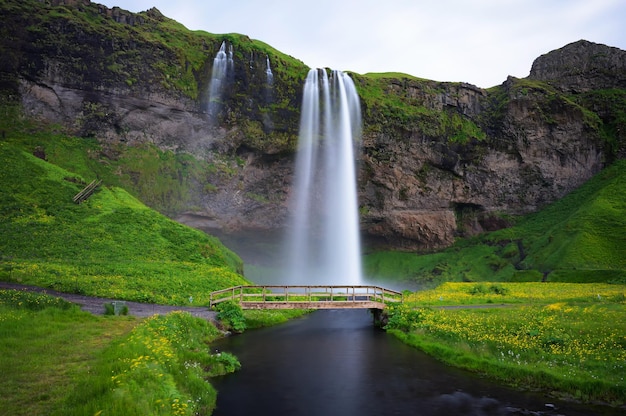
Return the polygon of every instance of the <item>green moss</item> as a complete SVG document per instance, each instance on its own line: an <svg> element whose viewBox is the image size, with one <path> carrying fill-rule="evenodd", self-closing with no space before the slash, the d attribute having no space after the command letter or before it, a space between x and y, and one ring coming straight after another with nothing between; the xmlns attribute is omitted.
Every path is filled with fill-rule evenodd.
<svg viewBox="0 0 626 416"><path fill-rule="evenodd" d="M606 146L610 156L615 157L621 149L626 148L626 91L622 89L607 89L591 91L569 97L587 110L585 114L590 114L586 117L591 120L588 124L599 130L600 135Z"/></svg>
<svg viewBox="0 0 626 416"><path fill-rule="evenodd" d="M475 121L455 110L438 110L427 105L425 97L446 93L445 85L401 74L387 73L385 74L367 74L363 76L353 74L353 78L361 99L365 123L364 130L371 132L378 132L384 125L386 132L394 130L419 132L426 137L440 137L451 143L460 144L466 144L473 140L483 141L487 136L485 132Z"/></svg>

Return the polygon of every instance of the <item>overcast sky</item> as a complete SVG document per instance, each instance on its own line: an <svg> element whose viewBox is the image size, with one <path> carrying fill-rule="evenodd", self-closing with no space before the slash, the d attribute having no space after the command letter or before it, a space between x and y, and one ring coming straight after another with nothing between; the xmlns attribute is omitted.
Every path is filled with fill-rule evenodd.
<svg viewBox="0 0 626 416"><path fill-rule="evenodd" d="M418 77L440 81L463 81L485 88L500 84L510 75L521 78L527 76L534 59L543 54L581 39L626 49L626 0L335 0L301 1L297 0L93 0L109 7L117 6L135 13L156 7L166 16L176 20L192 30L203 30L214 34L239 33L264 42L279 50L300 60L310 67L324 67L360 73L375 72L402 72Z"/></svg>

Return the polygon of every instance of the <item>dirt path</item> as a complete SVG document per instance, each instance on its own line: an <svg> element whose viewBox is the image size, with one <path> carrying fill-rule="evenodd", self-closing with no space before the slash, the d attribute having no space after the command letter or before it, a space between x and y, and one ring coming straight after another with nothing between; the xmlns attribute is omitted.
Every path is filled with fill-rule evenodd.
<svg viewBox="0 0 626 416"><path fill-rule="evenodd" d="M94 314L103 315L105 310L104 304L117 300L115 299L93 297L75 294L64 293L39 287L6 282L0 282L0 289L22 290L48 294L49 295L62 298L70 302L75 303L80 305L82 310L90 312ZM216 321L216 312L211 311L205 307L176 306L153 304L125 301L128 308L128 314L139 317L147 317L156 314L166 314L173 311L184 311L188 312L194 316L203 318L212 321ZM466 309L489 308L500 308L513 306L506 304L487 304L483 305L461 305L433 306L433 308L442 309Z"/></svg>
<svg viewBox="0 0 626 416"><path fill-rule="evenodd" d="M73 303L79 304L82 310L95 314L103 315L105 310L104 304L116 301L116 299L100 298L81 295L64 293L39 287L5 282L0 282L0 289L6 289L28 291L42 293L61 298ZM194 316L203 318L208 320L215 321L216 312L210 311L205 307L191 307L151 304L127 301L125 302L128 309L128 314L139 317L147 317L156 314L166 314L173 311L185 311L190 313Z"/></svg>

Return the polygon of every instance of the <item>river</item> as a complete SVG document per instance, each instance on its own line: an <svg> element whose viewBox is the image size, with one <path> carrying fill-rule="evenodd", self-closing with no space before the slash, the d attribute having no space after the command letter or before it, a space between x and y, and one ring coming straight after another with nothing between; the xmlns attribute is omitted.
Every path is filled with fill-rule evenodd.
<svg viewBox="0 0 626 416"><path fill-rule="evenodd" d="M372 325L372 317L367 310L321 310L279 326L257 330L219 340L211 348L234 353L242 363L241 371L211 380L218 392L216 416L239 415L355 416L408 415L557 415L576 416L621 414L615 409L601 407L596 408L558 401L543 394L519 392L499 385L462 370L446 366Z"/></svg>

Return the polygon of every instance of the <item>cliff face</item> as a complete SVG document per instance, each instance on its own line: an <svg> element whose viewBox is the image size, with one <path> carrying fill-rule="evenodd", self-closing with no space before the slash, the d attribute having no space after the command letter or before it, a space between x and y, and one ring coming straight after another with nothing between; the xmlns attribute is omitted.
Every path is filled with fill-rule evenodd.
<svg viewBox="0 0 626 416"><path fill-rule="evenodd" d="M301 92L307 69L301 62L243 36L190 32L153 9L138 15L83 1L67 6L46 5L37 1L8 2L1 7L7 23L0 34L0 85L4 102L18 102L26 115L61 124L78 135L97 137L104 148L112 144L152 143L162 149L191 154L207 166L205 174L190 179L194 196L169 214L205 226L228 231L243 229L277 230L285 226L299 116ZM359 191L363 232L371 244L414 250L432 250L450 245L455 237L506 227L508 214L528 213L565 195L591 177L614 158L624 156L626 124L626 52L582 40L537 58L527 79L509 78L500 86L485 90L464 83L440 83L408 77L352 75L361 97L364 127L359 169ZM234 72L224 93L218 118L209 118L207 93L214 56L223 41L234 48ZM272 65L273 83L268 85L265 71L268 58Z"/></svg>
<svg viewBox="0 0 626 416"><path fill-rule="evenodd" d="M451 141L449 135L431 135L426 128L413 128L401 132L385 130L367 134L364 140L362 183L362 203L371 208L364 217L366 229L373 235L382 236L408 249L424 248L435 249L450 245L455 237L504 227L508 224L501 214L519 214L528 213L561 197L584 182L604 166L605 152L595 119L590 120L580 106L554 93L548 87L510 78L494 91L484 91L468 85L438 85L440 92L423 103L438 112L461 114L481 127L485 136L468 137L458 142ZM421 89L408 83L405 90ZM413 90L412 95L425 96Z"/></svg>
<svg viewBox="0 0 626 416"><path fill-rule="evenodd" d="M193 34L155 9L137 14L84 1L53 1L58 7L30 0L25 2L5 2L2 12L7 24L2 27L0 82L4 92L19 97L27 114L62 123L78 135L129 143L151 141L164 148L191 150L198 153L222 146L225 136L239 140L236 131L246 131L246 122L233 126L232 114L246 119L247 124L258 123L261 131L271 128L276 131L293 133L293 124L297 125L297 95L276 88L272 101L285 103L281 116L285 123L272 124L260 114L269 111L267 99L256 100L266 94L265 79L266 54L245 36L229 35L218 37L205 33ZM222 42L238 43L235 71L231 84L222 98L228 104L218 123L209 123L207 114L209 86L213 59ZM270 153L273 149L271 139L257 146ZM282 56L276 56L276 65L284 65ZM250 148L255 148L253 141L249 139Z"/></svg>

